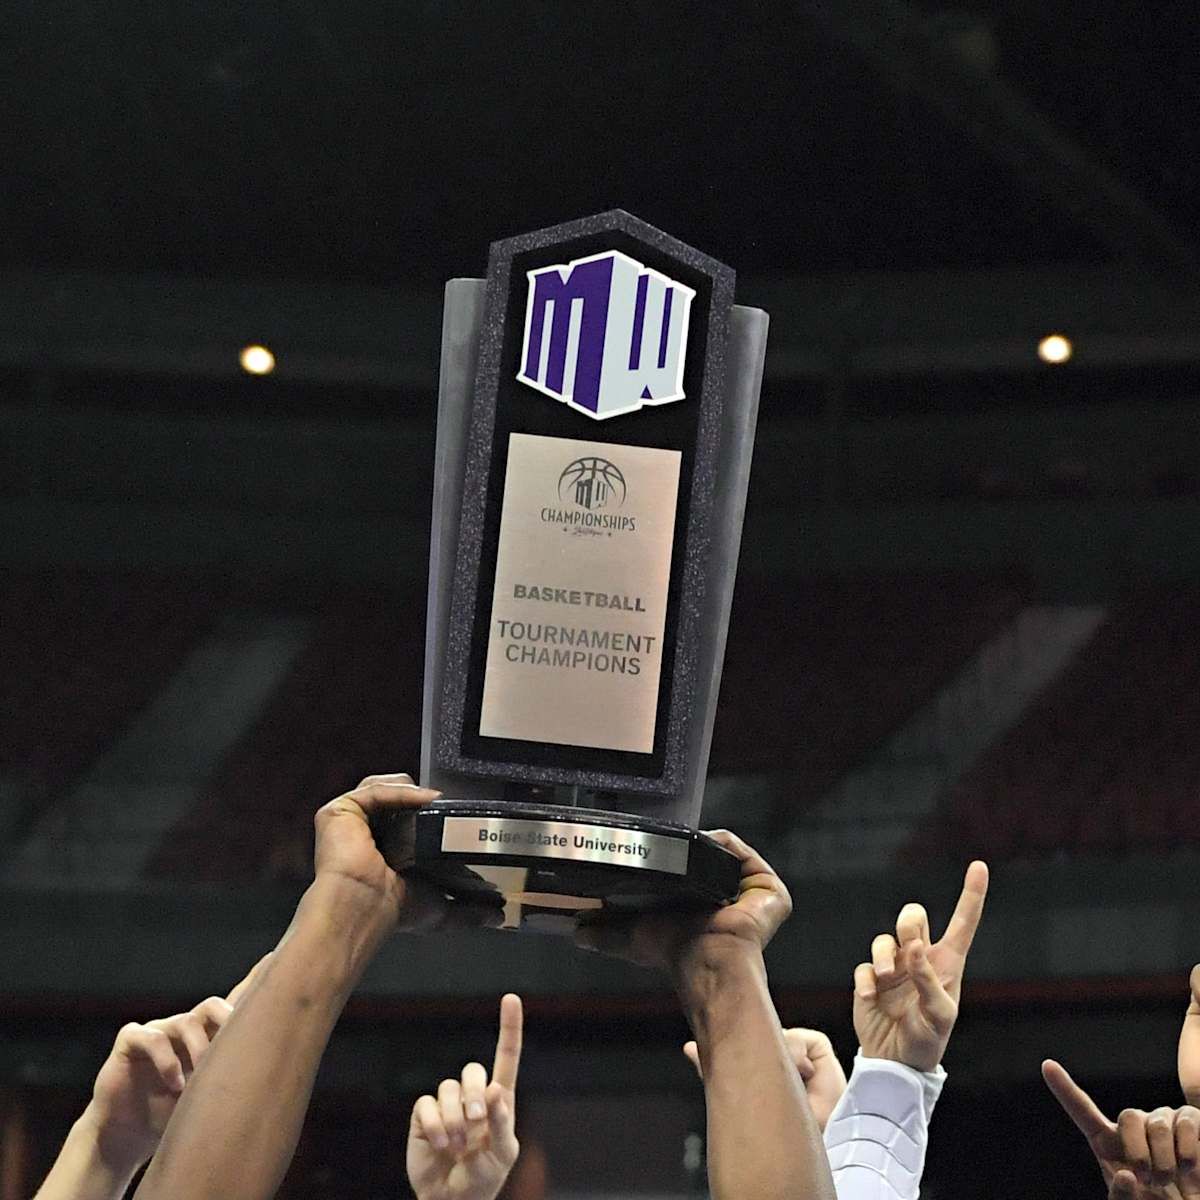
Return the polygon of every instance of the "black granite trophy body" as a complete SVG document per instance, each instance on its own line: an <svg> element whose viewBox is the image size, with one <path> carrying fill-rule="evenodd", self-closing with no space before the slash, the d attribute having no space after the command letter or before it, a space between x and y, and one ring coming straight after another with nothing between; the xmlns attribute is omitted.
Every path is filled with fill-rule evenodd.
<svg viewBox="0 0 1200 1200"><path fill-rule="evenodd" d="M447 797L408 822L401 863L457 895L500 894L509 926L562 927L587 910L723 904L737 893L738 868L732 856L697 829L738 553L766 342L766 314L733 305L733 271L619 210L493 244L487 280L455 280L446 285L429 588L421 774Z"/></svg>

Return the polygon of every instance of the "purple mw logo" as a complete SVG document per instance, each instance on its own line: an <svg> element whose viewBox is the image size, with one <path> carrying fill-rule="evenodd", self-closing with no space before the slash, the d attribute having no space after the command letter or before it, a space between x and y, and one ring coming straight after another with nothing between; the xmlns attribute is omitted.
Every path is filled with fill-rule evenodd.
<svg viewBox="0 0 1200 1200"><path fill-rule="evenodd" d="M690 307L695 291L615 250L528 272L529 287L519 381L564 402L597 420L638 410L645 404L662 404L685 398L682 386Z"/></svg>

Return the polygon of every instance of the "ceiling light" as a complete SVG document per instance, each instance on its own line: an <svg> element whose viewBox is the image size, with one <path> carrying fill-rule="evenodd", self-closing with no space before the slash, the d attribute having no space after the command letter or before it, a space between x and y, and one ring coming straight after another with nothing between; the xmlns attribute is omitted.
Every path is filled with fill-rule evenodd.
<svg viewBox="0 0 1200 1200"><path fill-rule="evenodd" d="M260 376L269 374L274 370L276 363L275 357L271 351L264 346L256 344L249 344L242 349L239 356L240 365L247 373Z"/></svg>
<svg viewBox="0 0 1200 1200"><path fill-rule="evenodd" d="M1054 365L1065 363L1073 356L1073 346L1070 340L1062 334L1051 334L1044 337L1039 341L1037 349L1038 356L1043 362Z"/></svg>

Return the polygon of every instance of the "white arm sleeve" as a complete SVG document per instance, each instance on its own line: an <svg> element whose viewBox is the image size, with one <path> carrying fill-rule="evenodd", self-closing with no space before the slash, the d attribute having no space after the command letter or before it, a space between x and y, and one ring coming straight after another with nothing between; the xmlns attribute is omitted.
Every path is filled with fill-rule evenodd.
<svg viewBox="0 0 1200 1200"><path fill-rule="evenodd" d="M824 1135L838 1200L917 1200L926 1154L929 1121L947 1075L941 1065L931 1072L921 1072L892 1061L864 1057L859 1050L847 1088L831 1114Z"/></svg>

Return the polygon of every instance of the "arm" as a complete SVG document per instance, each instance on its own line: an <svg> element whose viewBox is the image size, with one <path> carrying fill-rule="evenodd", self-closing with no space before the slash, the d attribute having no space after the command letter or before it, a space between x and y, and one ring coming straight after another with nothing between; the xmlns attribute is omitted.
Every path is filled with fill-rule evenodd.
<svg viewBox="0 0 1200 1200"><path fill-rule="evenodd" d="M919 1192L928 1140L928 1124L946 1076L940 1067L932 1072L921 1072L887 1059L869 1058L859 1051L847 1089L832 1112L824 1136L839 1200L915 1200Z"/></svg>
<svg viewBox="0 0 1200 1200"><path fill-rule="evenodd" d="M368 824L369 813L426 804L438 794L415 786L408 775L369 776L359 787L324 806L316 815L316 878L303 897L286 935L238 1006L184 1094L136 1194L142 1200L267 1199L275 1194L294 1152L320 1058L344 1004L383 939L396 927L402 911L412 909L415 890L392 871L376 848Z"/></svg>
<svg viewBox="0 0 1200 1200"><path fill-rule="evenodd" d="M244 1009L225 1029L228 1034L182 1099L159 1150L136 1193L137 1197L268 1197L274 1195L293 1156L321 1056L341 1009L388 929L386 921L360 892L341 880L317 880L304 895L288 933L258 985L243 1001Z"/></svg>
<svg viewBox="0 0 1200 1200"><path fill-rule="evenodd" d="M599 921L582 925L576 939L582 946L614 952L637 962L668 968L695 1036L707 1106L709 1181L713 1200L781 1200L800 1196L807 1200L834 1200L833 1185L819 1131L768 991L763 950L791 909L790 894L775 872L753 849L725 830L711 835L741 860L740 892L736 903L706 915L655 914L625 922Z"/></svg>
<svg viewBox="0 0 1200 1200"><path fill-rule="evenodd" d="M409 1181L418 1200L494 1200L515 1164L520 1148L515 1135L515 1090L521 1050L523 1017L520 998L509 993L501 1001L500 1028L490 1083L482 1063L470 1063L463 1069L460 1080L445 1079L440 1086L436 1098L429 1094L419 1098L412 1112L406 1158Z"/></svg>
<svg viewBox="0 0 1200 1200"><path fill-rule="evenodd" d="M155 1150L187 1082L262 962L223 999L212 996L185 1013L143 1024L130 1023L121 1029L96 1079L90 1103L73 1126L49 1174L37 1194L36 1200L121 1200L137 1170L147 1162Z"/></svg>
<svg viewBox="0 0 1200 1200"><path fill-rule="evenodd" d="M114 1155L105 1148L103 1137L89 1106L72 1127L48 1175L36 1195L35 1200L120 1200L143 1161L134 1156Z"/></svg>
<svg viewBox="0 0 1200 1200"><path fill-rule="evenodd" d="M715 1200L781 1200L788 1196L830 1197L834 1195L818 1126L805 1097L802 1081L792 1062L767 985L766 971L760 952L731 945L707 952L684 971L679 988L684 1010L696 1036L705 1085L710 1193Z"/></svg>
<svg viewBox="0 0 1200 1200"><path fill-rule="evenodd" d="M982 915L989 879L985 863L971 863L954 913L941 940L931 944L928 916L921 904L905 904L897 918L896 935L882 934L872 942L872 963L863 963L855 970L854 1021L861 1047L850 1081L825 1130L825 1140L840 1200L916 1200L923 1172L930 1119L945 1080L941 1062L956 1020L967 957Z"/></svg>

